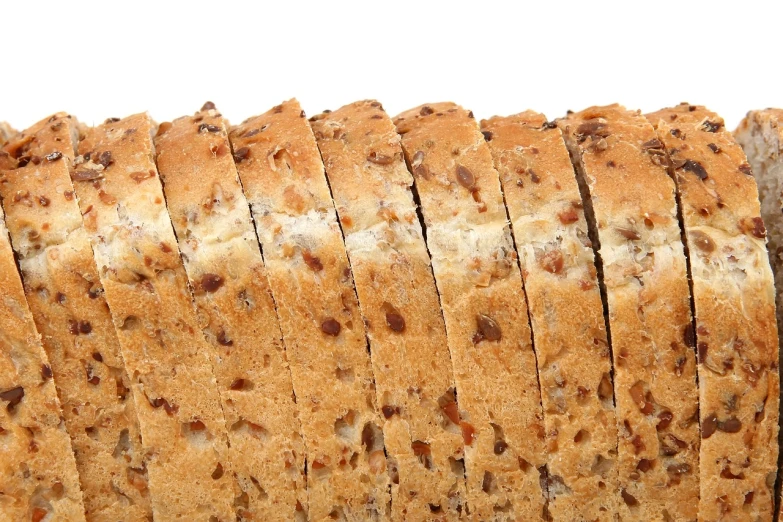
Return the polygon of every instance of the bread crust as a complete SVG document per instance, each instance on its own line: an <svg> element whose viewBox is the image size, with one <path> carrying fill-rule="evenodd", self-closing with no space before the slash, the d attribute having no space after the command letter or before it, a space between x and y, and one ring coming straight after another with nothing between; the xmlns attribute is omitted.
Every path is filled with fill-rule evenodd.
<svg viewBox="0 0 783 522"><path fill-rule="evenodd" d="M307 456L307 473L310 520L387 520L389 516L389 484L380 413L376 405L373 374L350 267L315 139L301 108L296 100L290 100L233 128L230 135L240 179L251 207L279 317L292 375Z"/></svg>
<svg viewBox="0 0 783 522"><path fill-rule="evenodd" d="M238 179L227 135L227 123L216 110L207 105L202 111L161 126L155 141L158 168L163 184L168 207L198 309L205 325L203 331L217 355L214 367L227 424L232 468L241 491L236 513L241 519L279 521L304 520L307 506L304 470L304 450L294 399L290 372L263 261L251 220L249 207ZM220 277L220 287L211 292L205 289L215 277Z"/></svg>
<svg viewBox="0 0 783 522"><path fill-rule="evenodd" d="M774 505L773 491L778 455L779 362L773 279L765 244L766 231L761 219L757 187L745 155L718 115L700 106L681 105L648 115L668 153L668 164L677 182L690 258L696 321L695 334L699 358L701 436L701 491L699 509L699 520L772 520Z"/></svg>
<svg viewBox="0 0 783 522"><path fill-rule="evenodd" d="M616 460L617 428L611 381L612 366L593 251L575 174L559 128L549 123L543 115L528 111L513 116L492 118L481 122L482 131L493 155L511 221L529 308L537 358L547 439L547 463L549 475L549 511L555 520L584 521L613 520L618 510L619 492L616 466L606 464Z"/></svg>
<svg viewBox="0 0 783 522"><path fill-rule="evenodd" d="M686 340L692 327L686 260L679 226L674 183L661 163L654 130L644 116L617 105L592 107L571 115L559 122L577 170L584 197L589 199L588 213L599 250L608 307L608 325L614 364L614 384L618 430L618 473L622 500L619 511L621 520L696 520L698 488L698 405L694 351Z"/></svg>
<svg viewBox="0 0 783 522"><path fill-rule="evenodd" d="M88 521L146 521L152 517L147 488L147 475L134 401L128 390L130 385L87 235L82 226L82 219L69 174L74 157L74 142L77 137L76 122L69 115L58 113L38 123L14 138L5 148L11 157L25 158L26 166L0 173L0 194L6 202L7 224L23 277L25 293L46 351L76 458Z"/></svg>
<svg viewBox="0 0 783 522"><path fill-rule="evenodd" d="M29 308L15 262L2 209L0 209L0 287L4 296L0 303L0 492L0 517L4 520L29 520L35 517L50 516L49 520L60 522L84 521L84 508L78 473L71 443L62 420L62 413L51 373L51 367L44 351Z"/></svg>
<svg viewBox="0 0 783 522"><path fill-rule="evenodd" d="M461 424L465 442L467 493L470 517L479 520L538 520L546 517L546 480L539 482L539 474L546 478L543 416L525 297L497 172L494 168L491 153L471 113L452 103L436 103L412 109L394 118L408 163L411 167L425 223L426 237L444 316L455 376Z"/></svg>
<svg viewBox="0 0 783 522"><path fill-rule="evenodd" d="M152 137L155 127L147 114L138 114L119 120L111 119L98 127L87 129L79 144L79 154L72 175L86 230L89 234L107 301L110 307L137 407L144 449L149 456L148 469L150 495L155 520L208 520L213 516L225 521L234 518L232 482L225 422L212 369L213 351L202 335L168 213L155 164Z"/></svg>
<svg viewBox="0 0 783 522"><path fill-rule="evenodd" d="M413 181L405 165L399 136L390 118L377 101L368 100L354 103L310 119L319 146L343 232L371 350L378 403L384 416L383 431L391 468L396 475L392 485L392 519L397 521L412 520L459 520L464 506L465 488L462 464L464 453L457 415L452 368L437 291L410 187Z"/></svg>

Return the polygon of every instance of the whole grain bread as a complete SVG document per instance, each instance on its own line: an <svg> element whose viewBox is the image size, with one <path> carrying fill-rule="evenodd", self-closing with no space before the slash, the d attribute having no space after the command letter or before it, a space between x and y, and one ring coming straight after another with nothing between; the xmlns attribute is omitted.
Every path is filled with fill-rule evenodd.
<svg viewBox="0 0 783 522"><path fill-rule="evenodd" d="M639 112L630 111L618 105L587 108L560 121L577 172L594 244L602 263L602 276L608 309L608 326L614 362L614 385L618 426L618 470L622 501L619 511L621 520L696 520L699 485L697 394L695 356L690 342L692 327L686 259L678 219L675 186L660 158L664 151L651 125Z"/></svg>
<svg viewBox="0 0 783 522"><path fill-rule="evenodd" d="M78 473L71 443L64 424L50 365L43 348L24 294L10 242L2 209L0 209L0 287L3 297L0 301L0 519L9 521L26 520L43 520L60 522L85 521L84 508ZM0 158L4 169L11 166Z"/></svg>
<svg viewBox="0 0 783 522"><path fill-rule="evenodd" d="M86 229L90 237L106 299L110 307L137 407L144 449L148 456L149 487L154 517L158 520L229 520L236 517L232 504L235 494L228 452L226 425L213 372L214 351L203 336L189 290L187 277L181 261L154 161L153 134L156 127L145 113L118 120L110 119L98 127L87 129L80 142L72 177Z"/></svg>
<svg viewBox="0 0 783 522"><path fill-rule="evenodd" d="M612 366L592 246L574 171L560 130L540 114L529 111L512 116L492 118L481 122L482 132L493 154L511 221L529 308L536 351L547 439L547 462L549 477L549 511L555 520L581 521L614 520L620 499L617 472L617 429L611 377Z"/></svg>
<svg viewBox="0 0 783 522"><path fill-rule="evenodd" d="M147 521L152 515L148 495L146 466L135 408L112 320L103 293L92 252L68 171L74 160L74 143L78 137L77 124L69 115L58 113L38 123L14 138L5 148L11 157L19 158L24 166L0 173L0 195L5 200L7 225L23 277L25 293L47 354L76 458L88 521Z"/></svg>
<svg viewBox="0 0 783 522"><path fill-rule="evenodd" d="M676 179L690 258L699 364L701 435L701 486L699 508L699 520L769 520L773 518L774 498L773 491L777 468L779 403L779 361L773 279L765 245L766 231L761 217L757 188L747 158L718 115L700 106L682 104L648 115L666 149L671 175Z"/></svg>
<svg viewBox="0 0 783 522"><path fill-rule="evenodd" d="M296 100L290 100L233 128L230 135L239 175L252 211L277 308L293 380L307 456L307 478L310 520L376 521L389 519L390 492L380 413L376 405L373 373L351 271L315 139L302 109Z"/></svg>
<svg viewBox="0 0 783 522"><path fill-rule="evenodd" d="M370 345L378 402L384 417L383 430L392 476L392 519L397 521L412 520L458 520L464 509L465 497L463 450L451 363L437 291L411 190L412 178L405 165L399 135L379 102L367 100L354 103L313 118L311 122L322 156L344 237Z"/></svg>
<svg viewBox="0 0 783 522"><path fill-rule="evenodd" d="M461 424L465 444L468 518L476 520L537 520L546 518L546 475L545 434L535 359L522 282L497 172L494 168L491 153L471 112L451 103L436 103L406 111L394 119L408 164L411 168L425 224L427 242L443 311L454 370Z"/></svg>
<svg viewBox="0 0 783 522"><path fill-rule="evenodd" d="M182 117L169 124L163 123L155 140L158 168L164 187L167 204L196 302L205 325L203 331L217 355L214 367L227 424L232 468L241 491L236 507L240 519L278 521L305 520L307 502L304 471L304 450L286 355L262 257L251 219L249 207L238 179L228 140L226 120L209 103L193 117Z"/></svg>

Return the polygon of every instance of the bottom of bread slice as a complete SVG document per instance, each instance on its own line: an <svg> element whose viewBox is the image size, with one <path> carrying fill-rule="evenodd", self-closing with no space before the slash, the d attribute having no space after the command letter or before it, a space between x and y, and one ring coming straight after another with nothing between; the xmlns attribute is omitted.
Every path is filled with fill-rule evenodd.
<svg viewBox="0 0 783 522"><path fill-rule="evenodd" d="M16 268L3 213L0 209L0 285L3 295L0 305L0 521L48 520L57 521L85 521L84 508L76 464L70 439L66 431L49 363L42 346L24 295L23 287Z"/></svg>

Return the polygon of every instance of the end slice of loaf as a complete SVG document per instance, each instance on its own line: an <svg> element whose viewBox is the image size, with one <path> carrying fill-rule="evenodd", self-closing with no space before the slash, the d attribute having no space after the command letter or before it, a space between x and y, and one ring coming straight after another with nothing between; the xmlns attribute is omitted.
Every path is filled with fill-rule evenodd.
<svg viewBox="0 0 783 522"><path fill-rule="evenodd" d="M718 115L702 107L684 104L648 115L667 151L671 173L677 182L690 257L699 365L701 433L701 485L699 520L724 520L734 518L772 520L774 501L773 490L777 468L778 445L779 363L773 279L765 245L766 231L761 217L757 188L747 158Z"/></svg>
<svg viewBox="0 0 783 522"><path fill-rule="evenodd" d="M383 432L393 477L392 492L392 520L458 520L464 508L463 440L460 431L452 368L437 291L410 187L413 181L405 165L399 136L390 118L377 101L360 101L313 118L311 122L323 159L343 233L370 344L378 401L384 417Z"/></svg>
<svg viewBox="0 0 783 522"><path fill-rule="evenodd" d="M546 517L546 458L544 444L545 433L533 346L522 282L497 172L494 168L491 153L472 114L453 103L437 103L410 110L394 118L407 161L411 167L425 223L426 237L445 321L455 377L465 447L468 506L470 516L478 520L538 520Z"/></svg>
<svg viewBox="0 0 783 522"><path fill-rule="evenodd" d="M540 114L530 111L507 117L494 117L481 123L482 131L492 152L500 178L519 256L535 342L547 438L549 483L549 510L555 520L613 520L620 500L617 472L617 428L611 378L612 365L593 251L575 174L560 129Z"/></svg>
<svg viewBox="0 0 783 522"><path fill-rule="evenodd" d="M376 406L373 372L350 268L318 149L312 131L298 102L290 100L233 128L230 135L239 175L252 211L277 308L291 371L307 455L307 478L310 520L332 519L349 521L388 520L390 493L380 413Z"/></svg>
<svg viewBox="0 0 783 522"><path fill-rule="evenodd" d="M48 357L76 457L88 520L109 520L146 521L152 516L148 494L146 468L135 407L114 327L103 293L89 240L85 231L69 173L74 157L74 142L77 138L76 122L69 115L58 113L40 122L14 138L4 149L26 165L0 174L0 193L6 204L6 220L23 278L26 296Z"/></svg>
<svg viewBox="0 0 783 522"><path fill-rule="evenodd" d="M0 208L0 285L3 295L0 305L0 493L0 518L11 521L44 519L61 522L85 520L84 509L77 468L70 439L66 430L49 362L43 348L25 297L8 234L3 213Z"/></svg>
<svg viewBox="0 0 783 522"><path fill-rule="evenodd" d="M155 165L152 137L156 127L145 113L121 119L109 119L103 125L85 130L72 176L86 229L90 237L106 299L110 307L137 407L144 449L148 456L149 488L155 519L228 520L235 517L233 506L234 492L229 460L226 427L213 371L213 351L201 332Z"/></svg>
<svg viewBox="0 0 783 522"><path fill-rule="evenodd" d="M243 518L282 521L304 520L307 504L304 470L304 451L293 395L292 382L266 272L251 219L249 207L238 179L227 136L227 123L215 109L208 105L193 117L182 117L169 124L163 123L155 140L158 168L163 183L168 207L197 306L206 322L204 332L217 355L215 371L227 424L232 468L241 491L236 505L237 515Z"/></svg>
<svg viewBox="0 0 783 522"><path fill-rule="evenodd" d="M608 309L608 326L614 362L614 385L618 426L618 472L621 491L620 518L624 520L696 520L699 483L697 396L695 357L690 341L692 326L686 259L680 231L674 182L669 176L661 157L664 153L652 127L642 115L617 105L584 109L560 121L581 185L593 239L602 263L602 276Z"/></svg>

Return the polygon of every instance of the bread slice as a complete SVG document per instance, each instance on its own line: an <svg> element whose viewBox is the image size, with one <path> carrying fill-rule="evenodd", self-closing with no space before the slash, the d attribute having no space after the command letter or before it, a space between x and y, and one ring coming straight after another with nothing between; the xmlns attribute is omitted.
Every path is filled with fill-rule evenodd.
<svg viewBox="0 0 783 522"><path fill-rule="evenodd" d="M539 481L539 474L546 478L545 434L535 359L522 282L497 172L494 168L491 153L471 113L452 103L437 103L402 112L395 120L407 161L412 170L425 224L427 242L443 311L454 370L466 456L467 500L470 520L538 520L546 517L546 480Z"/></svg>
<svg viewBox="0 0 783 522"><path fill-rule="evenodd" d="M621 520L696 520L699 483L697 396L695 357L691 344L692 326L686 259L678 220L675 186L659 156L664 153L652 127L642 115L617 105L585 109L560 121L578 176L595 247L602 263L602 277L608 309L608 326L614 362L614 384L618 430L618 470L622 501L619 511Z"/></svg>
<svg viewBox="0 0 783 522"><path fill-rule="evenodd" d="M76 458L88 520L146 521L152 517L147 486L147 474L135 407L111 316L107 307L91 248L74 193L69 171L74 159L74 144L78 136L76 122L69 115L58 113L38 123L12 140L4 149L26 166L0 174L0 194L6 203L6 221L22 274L26 296L48 357Z"/></svg>
<svg viewBox="0 0 783 522"><path fill-rule="evenodd" d="M53 380L51 367L44 351L29 308L15 262L2 209L0 209L0 286L4 296L0 303L0 519L11 521L21 520L84 521L84 508L77 469L71 442L62 419L62 413ZM3 168L11 167L6 159L0 158Z"/></svg>
<svg viewBox="0 0 783 522"><path fill-rule="evenodd" d="M773 519L774 489L778 452L779 362L773 280L765 245L766 231L761 217L757 188L747 159L720 117L702 107L684 104L649 115L667 152L672 176L676 179L681 202L682 218L689 249L696 323L695 334L699 358L701 437L701 485L699 511L699 520L769 520Z"/></svg>
<svg viewBox="0 0 783 522"><path fill-rule="evenodd" d="M535 345L547 437L549 484L549 511L555 520L613 520L620 500L617 472L617 428L611 378L612 366L592 246L578 186L561 131L541 114L528 111L513 116L492 118L481 122L482 132L490 147L500 179L511 221L529 308Z"/></svg>
<svg viewBox="0 0 783 522"><path fill-rule="evenodd" d="M152 135L156 127L145 113L118 120L112 118L98 127L87 129L80 143L72 177L86 229L90 237L106 299L110 307L137 407L144 449L149 456L148 469L150 495L155 520L227 520L235 518L232 503L234 496L228 452L227 431L212 367L213 351L202 335L168 213L154 161Z"/></svg>
<svg viewBox="0 0 783 522"><path fill-rule="evenodd" d="M411 191L412 179L404 163L400 140L392 121L377 101L360 101L310 119L321 153L342 228L370 344L378 402L384 415L383 432L393 477L392 492L392 520L458 520L464 508L465 492L463 465L464 449L460 431L453 376L445 329L431 267Z"/></svg>
<svg viewBox="0 0 783 522"><path fill-rule="evenodd" d="M315 139L299 102L290 100L233 128L230 135L238 170L255 222L277 308L292 375L307 456L307 478L310 520L334 519L352 521L387 520L389 516L389 479L379 410L376 406L373 372L350 268Z"/></svg>
<svg viewBox="0 0 783 522"><path fill-rule="evenodd" d="M217 356L215 371L227 424L232 468L241 491L236 507L238 516L250 520L289 521L305 519L306 499L304 467L304 449L299 427L290 374L274 305L269 289L266 272L251 220L249 208L238 179L227 136L227 123L210 103L193 117L182 117L169 124L162 124L155 141L158 168L163 184L168 207L197 306L206 324L204 332Z"/></svg>

